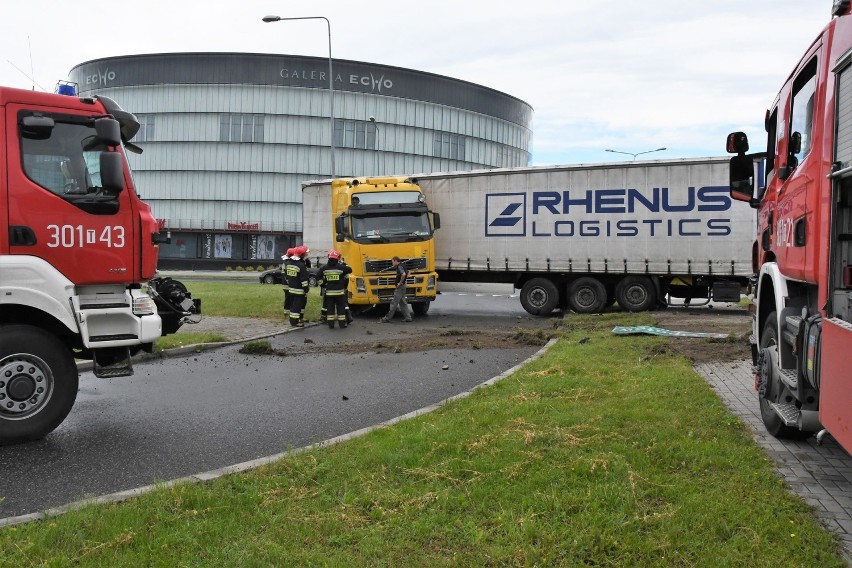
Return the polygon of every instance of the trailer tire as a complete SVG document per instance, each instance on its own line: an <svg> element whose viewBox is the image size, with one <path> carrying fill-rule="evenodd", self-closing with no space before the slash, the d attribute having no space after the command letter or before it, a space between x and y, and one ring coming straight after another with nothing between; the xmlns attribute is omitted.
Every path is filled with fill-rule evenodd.
<svg viewBox="0 0 852 568"><path fill-rule="evenodd" d="M571 309L578 313L600 313L606 305L608 300L606 289L600 281L591 277L581 277L576 280L569 286L568 295L568 299Z"/></svg>
<svg viewBox="0 0 852 568"><path fill-rule="evenodd" d="M524 284L521 290L520 298L522 306L527 312L533 315L547 316L556 308L559 302L559 293L555 284L550 280L546 278L533 278Z"/></svg>
<svg viewBox="0 0 852 568"><path fill-rule="evenodd" d="M622 309L632 312L640 312L649 310L654 306L657 300L655 287L651 279L644 276L627 276L618 282L615 289L615 297Z"/></svg>
<svg viewBox="0 0 852 568"><path fill-rule="evenodd" d="M71 352L62 342L53 335L37 327L25 325L0 326L0 446L40 439L55 429L69 413L76 399L79 377Z"/></svg>
<svg viewBox="0 0 852 568"><path fill-rule="evenodd" d="M413 302L410 304L412 308L414 314L418 316L423 316L427 314L429 310L431 303L430 301L423 301L421 302Z"/></svg>
<svg viewBox="0 0 852 568"><path fill-rule="evenodd" d="M768 433L775 437L780 439L803 440L808 438L814 433L804 431L793 427L787 426L773 409L769 405L769 400L758 391L758 395L761 418ZM778 334L776 320L776 312L771 312L768 316L763 329L761 337L760 346L761 350L778 345Z"/></svg>

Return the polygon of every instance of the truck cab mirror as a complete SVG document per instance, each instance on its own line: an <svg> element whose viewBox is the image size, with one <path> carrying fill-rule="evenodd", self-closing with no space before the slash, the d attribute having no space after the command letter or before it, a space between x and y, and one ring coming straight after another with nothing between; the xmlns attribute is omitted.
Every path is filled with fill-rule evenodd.
<svg viewBox="0 0 852 568"><path fill-rule="evenodd" d="M101 186L105 192L117 194L124 189L124 174L123 161L120 153L116 152L101 152L100 157L100 170Z"/></svg>
<svg viewBox="0 0 852 568"><path fill-rule="evenodd" d="M345 217L342 215L335 218L335 232L341 236L345 232ZM342 241L337 241L340 242Z"/></svg>
<svg viewBox="0 0 852 568"><path fill-rule="evenodd" d="M742 132L733 132L728 135L726 142L726 151L729 153L743 154L749 150L748 138L746 134Z"/></svg>
<svg viewBox="0 0 852 568"><path fill-rule="evenodd" d="M54 119L50 117L29 115L22 118L21 123L21 133L24 138L36 140L44 140L49 139L55 125Z"/></svg>
<svg viewBox="0 0 852 568"><path fill-rule="evenodd" d="M121 139L120 126L117 120L110 118L99 118L94 121L95 131L98 140L109 146L117 146L121 144Z"/></svg>
<svg viewBox="0 0 852 568"><path fill-rule="evenodd" d="M440 214L435 212L432 213L433 217L433 230L436 230L440 229L441 225L440 218Z"/></svg>
<svg viewBox="0 0 852 568"><path fill-rule="evenodd" d="M754 197L754 157L747 155L741 154L731 158L729 166L729 174L730 194L733 199L741 201L747 201L755 208L757 201Z"/></svg>
<svg viewBox="0 0 852 568"><path fill-rule="evenodd" d="M342 233L338 232L336 235L335 240L337 242L344 242L344 237Z"/></svg>
<svg viewBox="0 0 852 568"><path fill-rule="evenodd" d="M802 137L801 133L797 131L792 133L790 138L789 145L788 154L791 156L797 155L801 152L802 146Z"/></svg>

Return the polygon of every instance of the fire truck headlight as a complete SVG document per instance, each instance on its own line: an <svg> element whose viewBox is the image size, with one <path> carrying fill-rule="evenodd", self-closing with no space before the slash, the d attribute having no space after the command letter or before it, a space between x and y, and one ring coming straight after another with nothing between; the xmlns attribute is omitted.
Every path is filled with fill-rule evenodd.
<svg viewBox="0 0 852 568"><path fill-rule="evenodd" d="M358 293L362 293L366 294L366 288L365 279L363 278L356 278L356 289Z"/></svg>
<svg viewBox="0 0 852 568"><path fill-rule="evenodd" d="M435 289L435 276L431 274L428 278L427 283L427 290L431 291Z"/></svg>

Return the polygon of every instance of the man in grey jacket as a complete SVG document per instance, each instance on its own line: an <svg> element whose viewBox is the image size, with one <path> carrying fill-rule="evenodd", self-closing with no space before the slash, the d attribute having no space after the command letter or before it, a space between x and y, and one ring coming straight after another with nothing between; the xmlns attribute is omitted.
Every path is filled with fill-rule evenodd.
<svg viewBox="0 0 852 568"><path fill-rule="evenodd" d="M392 263L396 273L395 286L394 295L387 315L379 320L382 323L389 323L396 313L398 308L402 314L405 322L412 322L412 310L405 297L406 291L406 283L409 273L397 255L392 258Z"/></svg>

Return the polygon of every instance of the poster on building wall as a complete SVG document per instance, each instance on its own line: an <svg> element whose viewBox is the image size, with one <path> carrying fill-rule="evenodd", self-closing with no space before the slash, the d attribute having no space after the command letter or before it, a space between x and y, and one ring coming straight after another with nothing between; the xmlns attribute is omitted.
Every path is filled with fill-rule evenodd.
<svg viewBox="0 0 852 568"><path fill-rule="evenodd" d="M232 235L215 235L215 258L232 258Z"/></svg>
<svg viewBox="0 0 852 568"><path fill-rule="evenodd" d="M213 258L213 234L204 234L202 242L202 258Z"/></svg>
<svg viewBox="0 0 852 568"><path fill-rule="evenodd" d="M269 260L275 258L275 237L270 235L261 235L257 237L257 259Z"/></svg>

